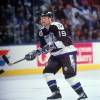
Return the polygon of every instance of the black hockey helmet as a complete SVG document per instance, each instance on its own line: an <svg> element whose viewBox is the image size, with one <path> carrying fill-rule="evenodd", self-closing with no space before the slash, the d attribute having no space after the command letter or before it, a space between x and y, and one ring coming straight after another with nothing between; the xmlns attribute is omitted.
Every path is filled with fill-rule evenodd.
<svg viewBox="0 0 100 100"><path fill-rule="evenodd" d="M40 17L44 17L47 16L51 18L53 17L53 16L52 12L50 12L44 11L46 12L42 12L40 16Z"/></svg>

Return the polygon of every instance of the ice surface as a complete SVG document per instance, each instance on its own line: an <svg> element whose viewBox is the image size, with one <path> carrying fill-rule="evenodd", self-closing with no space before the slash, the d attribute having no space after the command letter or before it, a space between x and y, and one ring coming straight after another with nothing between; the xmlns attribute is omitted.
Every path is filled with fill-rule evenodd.
<svg viewBox="0 0 100 100"><path fill-rule="evenodd" d="M0 77L0 100L46 100L46 97L51 95L51 93L48 87L47 86L47 85L44 78L43 79L43 75L27 75L25 76L18 76L4 77ZM83 87L89 98L86 100L100 100L100 70L97 70L93 71L88 71L78 72L78 74L77 76L80 81L81 82ZM62 100L77 100L78 96L77 95L72 89L64 78L62 74L57 74L56 77L58 84L58 85L60 88L63 98Z"/></svg>

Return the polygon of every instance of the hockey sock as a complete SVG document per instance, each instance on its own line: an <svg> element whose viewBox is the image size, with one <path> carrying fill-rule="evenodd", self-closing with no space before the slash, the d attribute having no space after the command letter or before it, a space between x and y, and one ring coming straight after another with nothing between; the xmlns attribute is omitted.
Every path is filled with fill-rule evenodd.
<svg viewBox="0 0 100 100"><path fill-rule="evenodd" d="M80 82L77 83L72 86L72 87L78 95L82 95L80 94L84 93L83 89L80 83Z"/></svg>
<svg viewBox="0 0 100 100"><path fill-rule="evenodd" d="M59 90L57 86L57 83L54 77L54 74L50 73L45 73L44 76L47 82L47 84L52 92L58 91Z"/></svg>
<svg viewBox="0 0 100 100"><path fill-rule="evenodd" d="M68 82L77 94L80 95L83 93L84 93L84 91L82 87L80 82L77 81L76 77L72 77L72 78L67 79Z"/></svg>

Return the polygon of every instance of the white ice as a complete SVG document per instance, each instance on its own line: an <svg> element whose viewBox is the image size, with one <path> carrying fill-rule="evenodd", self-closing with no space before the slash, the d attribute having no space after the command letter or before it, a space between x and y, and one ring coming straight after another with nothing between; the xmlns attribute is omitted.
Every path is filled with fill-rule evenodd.
<svg viewBox="0 0 100 100"><path fill-rule="evenodd" d="M47 85L44 78L43 79L43 75L28 75L24 76L20 76L0 77L0 100L46 100L46 97L51 95L51 93L48 87L47 86ZM100 70L96 70L94 71L88 71L78 72L78 74L77 76L80 81L81 82L84 89L88 96L88 99L86 100L100 100ZM72 89L64 78L62 74L57 74L56 77L57 81L61 91L63 98L62 100L77 100L78 96Z"/></svg>

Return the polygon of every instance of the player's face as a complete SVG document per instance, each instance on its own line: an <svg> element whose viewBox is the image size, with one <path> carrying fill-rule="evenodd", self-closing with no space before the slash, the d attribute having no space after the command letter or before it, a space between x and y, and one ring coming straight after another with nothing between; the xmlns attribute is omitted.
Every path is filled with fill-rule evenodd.
<svg viewBox="0 0 100 100"><path fill-rule="evenodd" d="M51 22L51 18L50 18L46 16L42 17L41 18L41 24L45 27L49 25L50 25Z"/></svg>

